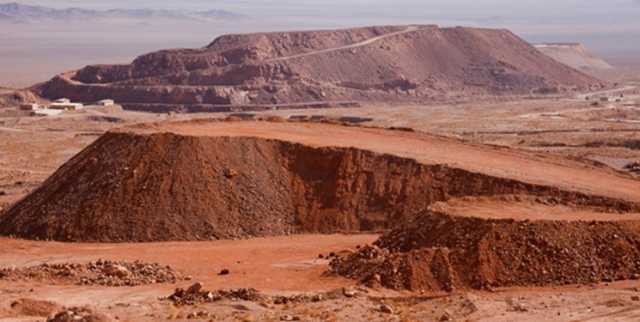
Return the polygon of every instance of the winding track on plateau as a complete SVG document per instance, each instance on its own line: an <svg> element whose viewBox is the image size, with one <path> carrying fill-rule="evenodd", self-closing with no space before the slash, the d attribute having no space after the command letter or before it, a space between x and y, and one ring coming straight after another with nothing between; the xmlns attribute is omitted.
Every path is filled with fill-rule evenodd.
<svg viewBox="0 0 640 322"><path fill-rule="evenodd" d="M332 52L353 49L366 46L381 40L419 30L422 29L418 26L410 26L405 29L400 31L389 33L374 37L368 39L360 42L348 45L337 47L313 51L305 53L288 56L274 58L265 60L266 63L288 60Z"/></svg>

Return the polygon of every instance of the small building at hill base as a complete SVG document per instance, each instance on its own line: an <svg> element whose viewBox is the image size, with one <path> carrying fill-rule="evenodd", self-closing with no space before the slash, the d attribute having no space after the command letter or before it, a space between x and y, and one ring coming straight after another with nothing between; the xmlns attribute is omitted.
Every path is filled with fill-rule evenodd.
<svg viewBox="0 0 640 322"><path fill-rule="evenodd" d="M67 98L62 98L54 100L54 103L60 103L64 104L71 103L71 100Z"/></svg>
<svg viewBox="0 0 640 322"><path fill-rule="evenodd" d="M102 106L111 106L115 105L115 101L111 99L105 99L97 102L97 105Z"/></svg>
<svg viewBox="0 0 640 322"><path fill-rule="evenodd" d="M60 110L79 110L84 108L84 105L81 103L67 103L53 102L55 103L51 103L48 107L49 109Z"/></svg>

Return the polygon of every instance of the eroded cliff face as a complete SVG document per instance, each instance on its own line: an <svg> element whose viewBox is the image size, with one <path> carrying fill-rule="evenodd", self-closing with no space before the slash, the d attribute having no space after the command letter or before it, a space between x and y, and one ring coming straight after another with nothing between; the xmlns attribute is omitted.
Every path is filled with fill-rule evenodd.
<svg viewBox="0 0 640 322"><path fill-rule="evenodd" d="M67 97L81 101L92 101L104 98L115 98L126 106L153 109L154 105L166 104L175 106L206 105L242 105L291 104L324 101L420 101L464 96L542 93L601 87L603 83L557 62L506 30L462 28L439 28L435 26L389 26L327 31L289 32L222 36L203 49L165 50L141 56L128 65L104 65L88 66L78 71L61 75L38 87L42 95L49 98Z"/></svg>
<svg viewBox="0 0 640 322"><path fill-rule="evenodd" d="M68 241L102 241L107 242L226 239L299 233L325 233L371 231L390 228L409 220L435 202L463 196L488 196L506 194L522 194L553 197L557 203L589 206L612 212L636 211L640 208L637 204L616 199L594 196L475 173L443 165L425 165L413 160L351 148L317 148L283 141L245 137L196 137L166 133L152 134L114 133L105 135L64 165L39 188L0 217L0 233L35 239L50 239Z"/></svg>

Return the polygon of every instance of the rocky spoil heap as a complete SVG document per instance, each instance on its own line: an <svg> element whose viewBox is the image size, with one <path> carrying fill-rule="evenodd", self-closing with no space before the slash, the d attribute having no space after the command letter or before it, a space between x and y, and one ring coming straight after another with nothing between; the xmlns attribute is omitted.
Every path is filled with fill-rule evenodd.
<svg viewBox="0 0 640 322"><path fill-rule="evenodd" d="M177 305L191 305L215 302L225 299L235 300L254 301L254 302L266 299L266 297L256 290L251 288L247 289L246 288L230 290L224 290L210 291L204 290L203 284L198 282L186 289L182 288L178 288L166 299Z"/></svg>
<svg viewBox="0 0 640 322"><path fill-rule="evenodd" d="M538 185L476 173L444 165L426 165L410 159L352 148L313 147L284 141L244 137L197 137L165 133L151 134L115 133L105 135L64 165L38 189L0 216L0 233L35 239L50 239L66 241L99 241L108 242L227 239L302 233L323 233L372 231L389 228L412 217L433 203L454 197L523 194L538 196L553 196L558 203L593 206L608 212L640 211L640 206L632 202L562 190L554 187Z"/></svg>
<svg viewBox="0 0 640 322"><path fill-rule="evenodd" d="M268 295L252 288L242 288L238 289L209 291L204 289L204 284L197 282L186 288L177 288L173 293L165 299L178 306L194 305L217 302L222 300L258 302L265 305L283 305L295 303L308 303L356 297L360 294L357 290L348 288L318 293L308 294L304 293L291 295Z"/></svg>
<svg viewBox="0 0 640 322"><path fill-rule="evenodd" d="M250 107L275 104L279 105L307 103L322 101L342 102L349 101L420 101L482 95L549 93L603 87L605 83L552 60L509 31L467 28L439 28L435 26L388 26L339 30L252 34L222 36L207 47L200 49L165 50L140 56L129 65L96 65L58 76L36 88L46 98L66 97L79 101L93 101L111 97L128 108L155 110L215 110L227 105Z"/></svg>
<svg viewBox="0 0 640 322"><path fill-rule="evenodd" d="M180 274L168 266L164 266L156 263L149 264L138 261L134 262L100 260L86 264L43 264L36 266L21 268L4 268L0 269L0 280L34 280L46 282L61 283L72 283L80 285L97 285L114 287L127 286L134 286L161 283L174 283L183 279Z"/></svg>
<svg viewBox="0 0 640 322"><path fill-rule="evenodd" d="M351 255L335 259L331 263L332 272L359 280L363 283L397 289L449 291L459 288L485 289L495 287L582 284L604 281L635 279L640 278L640 223L634 221L596 222L489 220L480 218L454 217L439 213L425 213L412 222L383 235L373 246L363 248Z"/></svg>

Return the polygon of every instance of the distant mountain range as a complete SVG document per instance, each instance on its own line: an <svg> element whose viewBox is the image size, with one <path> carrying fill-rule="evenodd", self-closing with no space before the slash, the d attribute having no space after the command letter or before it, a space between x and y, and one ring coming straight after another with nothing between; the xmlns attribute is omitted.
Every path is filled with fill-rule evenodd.
<svg viewBox="0 0 640 322"><path fill-rule="evenodd" d="M243 17L242 15L223 10L194 11L178 10L150 9L121 9L97 10L78 8L69 8L61 9L30 5L26 5L15 3L10 3L0 4L0 21L21 22L44 21L60 21L113 18L147 19L156 18L179 19L199 19L203 20L216 19L234 19Z"/></svg>

